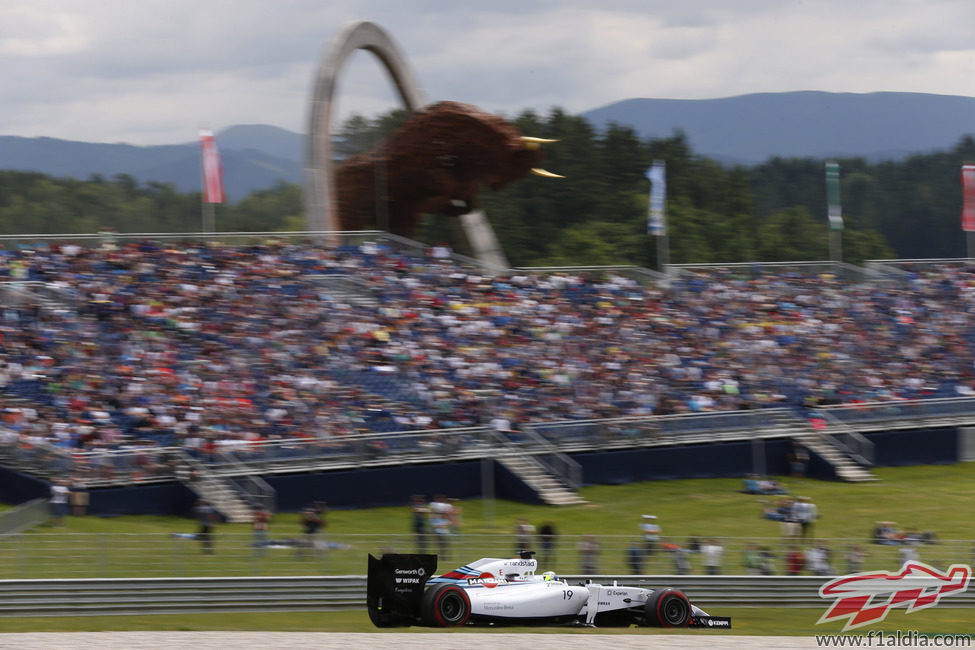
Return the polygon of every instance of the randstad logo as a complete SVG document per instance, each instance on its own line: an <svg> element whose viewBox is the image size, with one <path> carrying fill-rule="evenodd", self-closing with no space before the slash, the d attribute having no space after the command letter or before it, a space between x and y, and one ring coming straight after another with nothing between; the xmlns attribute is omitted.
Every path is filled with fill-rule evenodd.
<svg viewBox="0 0 975 650"><path fill-rule="evenodd" d="M905 607L909 613L937 605L942 597L959 594L967 590L972 571L970 565L954 564L944 573L922 562L908 560L897 573L882 571L863 572L835 578L819 588L820 598L834 601L831 607L822 615L817 624L847 619L843 632L884 620L893 607Z"/></svg>

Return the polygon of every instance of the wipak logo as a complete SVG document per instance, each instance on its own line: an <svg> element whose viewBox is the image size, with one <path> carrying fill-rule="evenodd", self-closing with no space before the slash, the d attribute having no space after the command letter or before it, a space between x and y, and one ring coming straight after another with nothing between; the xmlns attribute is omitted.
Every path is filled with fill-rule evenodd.
<svg viewBox="0 0 975 650"><path fill-rule="evenodd" d="M822 615L817 624L847 619L843 632L885 620L891 608L905 607L909 613L937 605L943 597L962 593L967 590L972 570L968 565L952 564L945 573L919 561L907 561L897 573L882 571L868 571L836 578L819 587L820 598L834 601L831 607Z"/></svg>

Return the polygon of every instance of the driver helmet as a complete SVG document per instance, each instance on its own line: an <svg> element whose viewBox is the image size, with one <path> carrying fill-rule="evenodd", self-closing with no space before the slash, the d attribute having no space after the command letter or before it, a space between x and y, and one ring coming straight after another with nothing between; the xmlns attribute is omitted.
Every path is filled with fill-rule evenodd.
<svg viewBox="0 0 975 650"><path fill-rule="evenodd" d="M542 574L543 581L557 581L559 578L557 574L553 571L547 571Z"/></svg>

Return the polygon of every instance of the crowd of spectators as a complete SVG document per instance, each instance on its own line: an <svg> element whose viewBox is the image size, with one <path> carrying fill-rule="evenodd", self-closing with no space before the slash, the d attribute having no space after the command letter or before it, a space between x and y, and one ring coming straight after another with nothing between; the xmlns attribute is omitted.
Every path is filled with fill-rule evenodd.
<svg viewBox="0 0 975 650"><path fill-rule="evenodd" d="M898 282L853 285L829 274L701 272L670 286L642 286L623 277L519 273L491 277L442 255L395 251L381 245L329 246L308 242L272 242L244 245L139 241L95 248L60 243L0 250L0 279L48 282L59 298L6 293L0 311L0 393L3 436L45 440L69 449L110 449L133 441L207 451L253 441L301 438L326 443L358 432L433 429L489 424L501 417L512 424L848 402L973 394L975 270L961 264L926 268ZM340 274L350 276L365 290L356 300L321 280Z"/></svg>

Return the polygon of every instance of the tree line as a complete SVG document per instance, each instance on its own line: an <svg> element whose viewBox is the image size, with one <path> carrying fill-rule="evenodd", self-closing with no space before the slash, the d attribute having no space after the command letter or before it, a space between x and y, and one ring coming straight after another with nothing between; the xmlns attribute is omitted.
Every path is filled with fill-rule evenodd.
<svg viewBox="0 0 975 650"><path fill-rule="evenodd" d="M808 158L773 158L756 166L726 165L694 153L685 134L677 132L666 138L641 139L630 127L613 124L599 131L585 119L555 108L544 116L528 110L512 120L524 134L559 140L545 147L545 168L565 176L564 180L527 177L495 192L485 189L479 196L512 266L624 264L659 267L657 240L646 232L649 186L645 173L655 159L666 162L668 251L671 263L824 260L829 256L824 160ZM840 159L843 216L842 249L845 262L860 264L864 259L965 257L965 238L960 229L961 193L960 166L975 159L975 139L965 135L952 150L875 163L861 158ZM179 194L170 184L138 184L131 176L93 177L84 181L26 172L0 172L0 233L83 233L110 229L122 232L199 232L201 224L200 194ZM281 182L276 187L254 193L234 204L216 206L216 228L221 231L293 231L305 229L301 187ZM353 115L338 131L335 148L340 157L373 147L405 118L405 112L397 111L372 119ZM446 242L462 252L465 248L457 220L431 214L425 218L418 237L427 243Z"/></svg>

